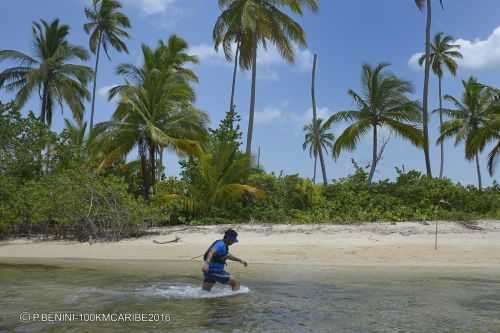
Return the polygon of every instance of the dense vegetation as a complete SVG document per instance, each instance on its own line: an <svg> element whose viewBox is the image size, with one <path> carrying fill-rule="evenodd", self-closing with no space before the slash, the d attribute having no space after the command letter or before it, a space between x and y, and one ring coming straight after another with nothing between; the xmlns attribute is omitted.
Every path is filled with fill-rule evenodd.
<svg viewBox="0 0 500 333"><path fill-rule="evenodd" d="M131 25L118 0L94 0L84 12L89 21L83 27L89 35L89 50L96 56L94 70L85 65L90 53L84 48L70 43L70 27L57 20L33 22L34 56L14 50L0 50L0 60L17 63L0 71L0 88L12 93L13 101L0 103L0 236L41 235L85 241L92 239L112 240L139 235L152 226L187 223L346 223L369 221L500 218L500 185L482 188L479 155L489 143L496 143L487 160L491 175L500 152L500 95L497 89L483 85L474 78L463 82L463 97L443 96L454 108L439 107L441 133L437 145L449 138L465 143L464 158L476 161L479 186L463 186L443 177L444 154L442 145L440 178L433 178L429 167L426 174L398 169L396 180L374 180L374 173L385 148L385 142L380 143L379 130L385 128L423 150L428 159L427 96L422 103L411 99L412 84L389 71L388 64L362 66L361 90L348 92L357 108L337 112L326 119L316 118L314 90L314 65L312 92L314 114L310 124L306 124L304 148L314 160L314 178L310 180L299 176L267 173L254 165L251 147L255 101L257 50L271 41L289 63L294 61L294 43L306 45L304 31L291 15L302 15L305 8L314 12L319 9L317 0L258 1L252 0L220 0L221 14L214 27L214 47L222 46L227 59L235 62L230 105L225 117L215 128L209 128L207 115L195 106L195 90L197 57L189 54L187 42L175 34L153 46L142 45L142 64L119 64L115 71L124 81L109 92L109 98L117 101L115 112L108 121L94 124L96 83L101 49L110 58L109 51L128 52L126 41ZM370 166L361 167L353 160L353 175L328 182L323 158L337 158L343 151L356 149L361 137L369 134L373 137L373 157ZM427 52L420 62L426 65L426 86L431 68L439 80L440 102L444 67L454 74L457 66L454 59L462 57L452 37L438 34L432 45L428 37ZM249 120L245 151L240 150L243 143L239 116L234 105L237 66L253 72ZM182 157L180 176L166 179L163 158L168 152ZM51 127L56 108L69 109L73 119L65 119L65 129L55 133ZM347 121L348 127L336 139L330 132L331 124ZM30 98L39 98L39 114L22 111ZM318 157L321 165L324 184L315 185ZM420 8L430 10L431 1L415 1Z"/></svg>

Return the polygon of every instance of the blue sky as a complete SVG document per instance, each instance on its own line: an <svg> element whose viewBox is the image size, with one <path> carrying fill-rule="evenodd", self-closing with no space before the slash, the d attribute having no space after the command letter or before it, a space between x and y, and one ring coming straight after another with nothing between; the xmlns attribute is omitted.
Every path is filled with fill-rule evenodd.
<svg viewBox="0 0 500 333"><path fill-rule="evenodd" d="M256 119L254 150L261 145L262 153L261 160L266 170L312 176L312 162L302 150L303 135L302 127L311 116L310 71L313 52L319 55L317 97L320 115L324 117L337 111L351 108L353 104L346 93L349 88L359 90L361 64L387 62L392 64L391 71L415 84L415 98L421 98L423 74L413 63L413 56L424 49L425 16L416 9L413 0L386 0L378 1L356 0L344 1L322 0L320 12L315 14L308 13L298 20L307 32L308 48L297 50L297 63L291 66L281 61L274 50L259 50ZM103 60L100 67L98 87L100 93L97 100L97 121L107 120L113 112L114 104L106 101L106 89L122 81L114 73L115 66L122 62L140 63L140 43L153 45L175 33L187 40L193 53L200 57L201 63L195 69L200 78L200 83L196 85L197 97L196 105L209 114L212 126L216 126L228 108L232 68L212 47L211 31L219 11L215 0L122 0L133 25L128 55L112 52L112 61ZM445 77L444 92L459 97L461 93L461 79L473 74L486 83L500 87L500 21L498 0L447 0L443 12L436 4L433 33L442 31L459 39L464 56L457 78ZM72 27L70 38L72 43L88 46L88 38L81 27L85 21L83 10L90 0L17 0L0 2L0 49L14 49L31 52L31 22L40 19L51 20L57 17ZM423 152L391 136L375 178L392 178L395 174L394 167L403 165L408 169L424 170ZM445 175L463 183L476 183L475 166L463 159L463 146L455 147L452 142L446 144ZM335 162L330 156L326 159L329 179L342 177L352 172L351 157L366 165L371 158L371 140L368 136L354 153L345 153ZM239 72L236 99L237 111L242 115L242 128L246 130L250 93L250 75L246 72ZM178 172L177 158L170 152L166 157L168 175L174 175ZM64 114L56 113L54 119L54 129L61 130L64 117L71 117L67 109ZM431 87L431 109L437 108L437 84L433 76ZM431 153L433 169L436 174L439 166L438 147L433 145ZM431 142L436 140L439 120L434 116L431 123ZM493 180L486 174L486 152L481 158L484 180L488 185ZM38 114L39 100L33 99L26 107L26 111L32 109ZM344 125L336 125L332 130L338 135ZM9 96L0 91L0 98L5 101ZM0 64L1 70L8 64Z"/></svg>

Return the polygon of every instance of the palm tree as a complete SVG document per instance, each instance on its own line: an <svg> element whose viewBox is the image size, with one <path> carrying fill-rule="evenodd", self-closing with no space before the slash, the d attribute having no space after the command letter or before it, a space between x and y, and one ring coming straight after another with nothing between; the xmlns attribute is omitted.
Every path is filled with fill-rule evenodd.
<svg viewBox="0 0 500 333"><path fill-rule="evenodd" d="M110 46L119 52L124 52L128 53L127 45L123 42L122 38L129 38L129 33L125 30L131 27L129 19L126 15L119 11L122 7L121 3L116 0L92 0L92 7L85 7L85 14L89 22L84 25L84 29L90 36L89 43L90 49L96 56L93 87L91 115L90 120L90 132L92 131L94 124L95 105L97 78L101 47L103 48L108 59L110 59L109 50Z"/></svg>
<svg viewBox="0 0 500 333"><path fill-rule="evenodd" d="M100 168L108 166L127 155L134 147L138 148L144 185L144 195L147 199L156 180L156 156L160 149L169 148L180 154L199 155L201 150L199 142L203 141L206 137L206 126L208 119L206 115L192 106L195 97L194 92L190 84L190 80L194 79L192 71L181 66L183 62L196 62L196 58L188 55L183 52L187 47L186 42L174 35L169 40L167 44L160 42L156 50L142 45L144 64L141 68L130 64L120 65L117 69L117 74L125 76L126 84L113 88L110 92L110 99L119 95L120 101L111 121L106 122L96 125L92 140L94 148L101 161ZM178 45L182 43L186 47L170 49L169 45Z"/></svg>
<svg viewBox="0 0 500 333"><path fill-rule="evenodd" d="M316 82L316 78L317 58L318 58L317 54L314 54L312 72L311 89L312 107L313 117L312 119L313 129L317 131L321 128L313 125L317 123L317 112L316 95L315 88ZM323 178L323 182L325 186L329 183L328 182L326 171L326 167L323 154L323 150L319 148L318 153L320 159L321 167ZM318 132L313 135L319 138L320 133Z"/></svg>
<svg viewBox="0 0 500 333"><path fill-rule="evenodd" d="M453 76L456 76L458 66L455 59L462 59L463 57L461 53L456 49L460 49L460 45L452 44L450 43L455 40L452 36L446 35L445 37L443 33L439 33L435 35L434 42L431 46L432 50L430 56L430 61L433 73L438 77L439 91L439 108L440 126L443 126L442 100L442 80L444 73L445 66ZM444 143L441 141L440 148L441 157L440 162L440 170L439 177L443 178L444 160ZM419 60L420 67L425 63L426 56L424 53Z"/></svg>
<svg viewBox="0 0 500 333"><path fill-rule="evenodd" d="M40 120L50 127L52 123L53 110L56 103L62 107L64 103L68 105L75 119L82 119L84 111L83 100L89 99L89 93L86 86L92 75L92 70L86 66L70 63L74 59L84 61L88 59L87 50L69 43L67 39L70 29L68 25L61 25L57 19L50 23L43 20L33 23L33 33L35 53L33 57L19 51L11 50L0 50L0 61L9 60L18 62L17 66L6 69L0 73L0 88L4 88L9 91L16 91L15 104L20 108L24 106L27 101L35 92L39 94L41 102Z"/></svg>
<svg viewBox="0 0 500 333"><path fill-rule="evenodd" d="M252 68L252 82L250 108L247 136L246 153L251 155L255 108L256 87L257 53L260 44L265 50L269 43L274 45L284 59L290 63L294 63L295 55L293 45L295 43L302 47L306 46L305 33L299 24L284 11L288 10L295 14L302 15L304 6L315 12L319 9L318 0L218 0L222 12L214 28L216 47L218 42L222 44L227 57L231 58L229 51L231 42L236 42L239 46L239 61L240 67L247 70Z"/></svg>
<svg viewBox="0 0 500 333"><path fill-rule="evenodd" d="M464 90L461 100L447 94L444 98L455 106L455 109L442 109L451 119L443 123L441 130L441 134L438 140L439 143L450 137L455 137L455 145L465 141L465 156L467 160L471 160L475 159L478 179L478 187L482 189L482 181L479 160L479 155L484 149L488 141L498 136L498 132L493 130L491 124L498 116L500 112L500 105L495 100L494 95L491 89L483 85L479 84L476 78L471 77L466 81L462 81ZM490 165L492 160L490 155Z"/></svg>
<svg viewBox="0 0 500 333"><path fill-rule="evenodd" d="M498 159L500 155L500 121L499 123L497 119L496 123L492 127L492 132L488 137L488 141L492 141L495 140L496 142L494 146L488 155L488 163L487 165L490 176L493 176L496 170L496 166L498 162Z"/></svg>
<svg viewBox="0 0 500 333"><path fill-rule="evenodd" d="M226 11L220 16L219 16L214 26L213 33L213 37L215 49L218 52L220 46L222 45L226 60L230 62L233 58L232 49L233 45L236 44L236 52L234 58L234 65L232 83L230 101L229 111L232 112L235 106L234 103L237 73L239 58L240 45L242 34L240 29L241 27L237 19L229 16L230 12Z"/></svg>
<svg viewBox="0 0 500 333"><path fill-rule="evenodd" d="M500 89L491 86L483 85L492 96L492 100L489 101L491 110L491 118L488 119L486 128L477 135L472 138L469 145L471 148L480 147L484 147L487 143L494 142L496 143L488 155L488 161L487 166L490 176L494 175L500 152Z"/></svg>
<svg viewBox="0 0 500 333"><path fill-rule="evenodd" d="M87 122L77 121L75 125L70 121L68 119L64 119L65 125L65 129L68 135L68 139L71 145L73 145L77 147L83 148L85 144L85 134L87 126Z"/></svg>
<svg viewBox="0 0 500 333"><path fill-rule="evenodd" d="M333 157L338 157L343 150L354 150L362 137L372 128L373 134L373 155L368 182L372 182L378 160L378 129L386 126L397 135L408 140L413 144L420 147L423 142L422 131L417 126L421 121L420 109L418 103L410 100L407 95L413 91L411 83L403 80L390 73L383 71L390 65L386 64L379 64L374 68L366 64L362 68L362 93L358 94L351 89L347 92L357 106L357 109L339 112L330 117L325 124L326 127L335 122L342 121L352 122L337 139L333 148Z"/></svg>
<svg viewBox="0 0 500 333"><path fill-rule="evenodd" d="M330 128L325 126L322 118L318 118L315 123L311 123L305 126L304 127L305 136L305 140L303 144L303 151L309 149L309 156L314 159L314 169L313 182L316 183L317 160L319 155L320 150L327 154L332 149L334 144L335 138L334 134L329 132Z"/></svg>
<svg viewBox="0 0 500 333"><path fill-rule="evenodd" d="M414 0L419 10L427 9L426 29L425 48L426 48L425 55L425 73L423 95L423 118L422 116L423 123L423 127L424 151L427 175L428 177L432 177L432 171L430 161L429 143L428 122L428 107L429 85L430 74L431 40L432 16L432 0ZM443 7L443 0L439 0L442 7Z"/></svg>
<svg viewBox="0 0 500 333"><path fill-rule="evenodd" d="M251 168L251 163L250 158L246 155L239 153L237 145L233 143L219 143L212 151L201 154L196 164L196 170L197 176L194 180L191 192L195 205L202 211L208 213L214 208L225 204L231 200L238 199L245 194L249 194L254 196L259 199L265 196L263 191L255 187L245 184L245 181Z"/></svg>
<svg viewBox="0 0 500 333"><path fill-rule="evenodd" d="M79 163L83 162L87 152L86 148L87 146L87 142L85 138L86 130L87 126L87 122L83 122L82 120L77 120L75 125L69 120L65 118L64 120L65 126L65 130L64 130L67 139L66 143L72 148L72 156L69 158L74 162Z"/></svg>

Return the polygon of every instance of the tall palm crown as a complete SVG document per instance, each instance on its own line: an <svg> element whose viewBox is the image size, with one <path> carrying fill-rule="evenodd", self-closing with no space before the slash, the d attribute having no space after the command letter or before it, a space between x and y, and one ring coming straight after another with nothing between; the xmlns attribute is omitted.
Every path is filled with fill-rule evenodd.
<svg viewBox="0 0 500 333"><path fill-rule="evenodd" d="M254 116L255 112L257 52L259 45L265 49L269 43L273 44L284 59L290 63L294 62L295 56L293 44L306 45L305 33L300 25L289 15L285 11L303 16L303 6L317 12L319 0L218 0L222 12L215 25L213 33L216 48L222 44L227 58L232 59L231 46L236 41L240 67L244 69L252 69L252 85L246 148L246 153L250 156L252 147ZM233 74L233 92L234 88L235 73Z"/></svg>
<svg viewBox="0 0 500 333"><path fill-rule="evenodd" d="M314 124L312 122L304 126L305 138L304 137L303 150L309 149L309 156L314 159L314 175L313 179L315 180L317 159L320 151L321 150L328 154L328 152L332 150L334 144L335 138L333 133L329 132L330 128L326 126L322 118L318 118Z"/></svg>
<svg viewBox="0 0 500 333"><path fill-rule="evenodd" d="M426 169L428 177L432 177L432 171L430 159L429 142L429 133L428 126L429 122L428 107L429 89L430 67L431 41L432 17L432 0L414 0L417 6L422 12L426 7L426 22L425 45L425 60L424 82L422 104L423 105L422 110L423 138L423 148L425 159ZM441 7L443 8L443 0L440 0Z"/></svg>
<svg viewBox="0 0 500 333"><path fill-rule="evenodd" d="M89 22L84 25L84 30L90 35L89 42L90 49L96 56L96 60L94 74L94 83L92 99L92 104L90 124L90 130L92 130L94 124L95 104L97 77L101 47L103 48L108 59L110 59L109 48L111 47L120 52L128 52L127 46L123 40L125 38L129 38L129 33L125 30L131 27L128 17L119 11L123 6L117 0L92 0L92 7L85 7L85 14Z"/></svg>
<svg viewBox="0 0 500 333"><path fill-rule="evenodd" d="M458 51L461 45L453 44L454 38L441 32L435 35L434 40L431 46L430 62L433 73L440 78L443 78L445 68L454 76L456 76L458 66L456 59L463 59L463 55ZM419 59L419 65L422 66L425 62L426 57L424 53Z"/></svg>
<svg viewBox="0 0 500 333"><path fill-rule="evenodd" d="M439 107L440 111L439 112L440 126L443 125L442 98L442 81L445 68L454 76L456 76L458 65L455 59L459 59L463 58L462 54L458 51L461 45L452 44L454 37L447 35L445 37L443 33L439 33L435 35L434 41L431 45L431 50L429 58L430 60L430 66L433 72L438 78ZM441 141L440 148L441 157L440 160L440 178L443 178L444 168L444 145ZM425 54L420 57L419 62L420 66L425 65L426 56Z"/></svg>
<svg viewBox="0 0 500 333"><path fill-rule="evenodd" d="M130 37L127 31L131 26L129 19L126 15L119 11L123 7L117 0L92 0L92 7L85 7L85 14L89 22L84 25L84 29L90 36L89 42L90 50L95 54L101 45L106 55L110 60L109 51L110 46L119 52L124 52L128 53L128 48L122 39Z"/></svg>
<svg viewBox="0 0 500 333"><path fill-rule="evenodd" d="M373 156L369 178L370 183L373 178L377 162L378 148L378 128L386 126L399 136L408 140L416 146L421 146L423 142L421 129L417 126L421 121L420 109L417 103L409 99L408 94L413 91L412 86L409 82L402 80L384 70L390 65L386 64L380 64L375 67L365 64L362 70L362 93L357 93L349 89L348 94L357 106L357 109L338 112L329 118L325 124L326 127L335 122L346 121L351 123L336 140L333 149L333 157L338 157L343 150L354 150L362 137L371 129L373 133Z"/></svg>
<svg viewBox="0 0 500 333"><path fill-rule="evenodd" d="M231 45L235 42L241 42L240 66L245 69L251 69L253 61L253 49L255 44L262 45L265 49L269 42L276 47L283 58L289 62L293 62L295 58L294 49L292 43L296 43L302 46L306 46L305 33L299 24L282 10L288 10L294 14L303 15L303 6L313 11L319 10L318 0L218 0L222 12L215 25L213 33L216 48L221 44L227 57L231 59Z"/></svg>
<svg viewBox="0 0 500 333"><path fill-rule="evenodd" d="M478 154L484 150L489 138L496 135L489 123L497 118L500 113L500 106L495 100L494 92L489 88L483 85L479 84L476 78L471 77L466 81L462 81L464 90L461 100L449 95L445 95L445 99L454 105L456 109L445 109L443 110L451 119L443 124L441 128L441 134L438 140L439 142L449 138L454 137L456 146L463 141L465 144L465 157L469 160L476 159L476 163L479 187L482 187Z"/></svg>
<svg viewBox="0 0 500 333"><path fill-rule="evenodd" d="M86 87L92 75L92 70L86 66L70 63L74 60L80 60L84 61L88 59L87 50L69 43L67 39L70 30L69 26L60 24L59 19L49 23L42 20L33 24L33 36L35 53L34 57L15 50L0 50L0 61L11 60L18 62L18 66L8 68L0 73L0 88L4 88L9 91L16 91L16 97L15 101L18 107L23 107L34 92L39 93L41 103L40 120L50 126L52 122L54 106L58 104L62 109L63 104L67 104L71 110L75 119L82 119L84 111L83 100L88 99L90 95Z"/></svg>
<svg viewBox="0 0 500 333"><path fill-rule="evenodd" d="M167 44L160 42L155 50L146 46L142 46L144 64L140 67L130 64L120 65L117 69L117 74L125 76L126 84L113 88L110 92L110 99L119 95L120 101L111 121L102 123L97 125L92 140L101 161L101 168L109 165L127 155L134 147L138 147L139 153L141 159L145 196L149 196L149 189L156 178L156 155L161 147L166 147L172 149L179 153L192 154L198 154L200 150L198 142L203 140L206 135L207 116L192 106L195 96L194 92L189 82L196 78L192 72L182 67L182 60L188 62L196 62L197 59L184 53L184 48L169 49L170 42L180 38L173 35Z"/></svg>
<svg viewBox="0 0 500 333"><path fill-rule="evenodd" d="M476 78L471 77L467 80L462 81L464 91L461 100L449 95L445 95L445 99L456 107L452 109L447 108L443 110L451 119L443 124L439 140L444 140L451 137L455 137L455 144L465 142L466 148L466 158L471 159L480 151L484 148L485 142L479 143L477 136L482 129L488 129L490 120L497 114L498 106L495 102L492 92L489 88L479 83ZM471 145L472 139L479 144Z"/></svg>
<svg viewBox="0 0 500 333"><path fill-rule="evenodd" d="M188 64L199 64L198 57L187 54L188 46L186 41L176 35L172 35L167 42L159 41L157 47L153 49L144 44L141 46L143 58L143 65L139 67L133 64L120 64L117 68L116 72L125 78L125 84L114 87L110 92L110 98L113 98L123 90L131 87L151 85L151 88L157 88L161 90L162 86L157 84L157 80L162 81L168 77L176 82L185 84L186 92L187 96L190 101L194 100L194 92L189 84L191 81L198 82L198 77L191 69L184 67Z"/></svg>

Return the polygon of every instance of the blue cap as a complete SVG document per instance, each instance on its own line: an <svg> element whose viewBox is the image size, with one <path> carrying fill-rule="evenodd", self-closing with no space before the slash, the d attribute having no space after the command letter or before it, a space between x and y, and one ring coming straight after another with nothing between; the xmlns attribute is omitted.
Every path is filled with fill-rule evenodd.
<svg viewBox="0 0 500 333"><path fill-rule="evenodd" d="M237 235L238 237L238 233L235 230L231 229L227 229L224 234L224 238L225 240L229 240L235 242L235 243L238 242Z"/></svg>

